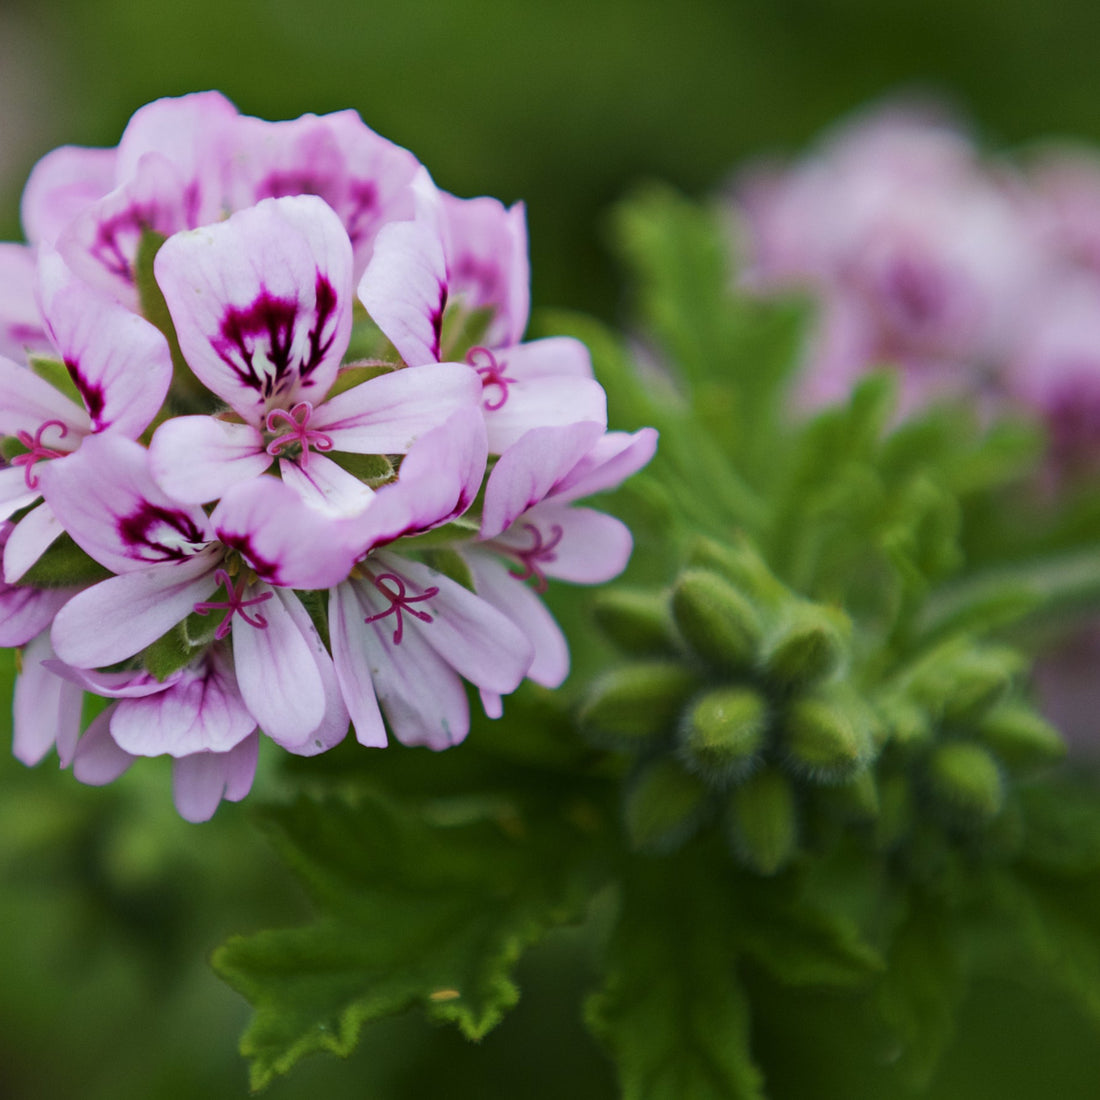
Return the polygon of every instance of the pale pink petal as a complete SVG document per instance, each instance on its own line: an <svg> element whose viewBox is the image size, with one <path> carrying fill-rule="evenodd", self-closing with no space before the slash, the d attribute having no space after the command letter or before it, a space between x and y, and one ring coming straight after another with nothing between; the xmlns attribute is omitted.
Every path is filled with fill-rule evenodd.
<svg viewBox="0 0 1100 1100"><path fill-rule="evenodd" d="M463 364L431 364L415 369L399 370L371 379L330 399L317 409L311 424L328 435L337 451L365 454L405 454L420 435L439 426L457 409L476 406L480 398L481 388L473 371Z"/></svg>
<svg viewBox="0 0 1100 1100"><path fill-rule="evenodd" d="M486 539L494 537L506 529L526 510L543 499L560 479L566 475L591 448L603 433L603 425L598 422L581 422L566 426L537 428L529 431L507 450L491 472L486 488L480 537Z"/></svg>
<svg viewBox="0 0 1100 1100"><path fill-rule="evenodd" d="M405 745L425 745L438 751L462 742L469 730L469 711L466 693L460 678L441 656L415 631L404 631L400 645L394 645L392 619L387 618L365 625L363 645L379 702L394 735ZM365 611L374 614L386 604L384 598L374 602L365 582L356 582L357 593Z"/></svg>
<svg viewBox="0 0 1100 1100"><path fill-rule="evenodd" d="M197 666L185 669L180 677L161 691L121 699L115 708L110 727L112 737L120 748L134 755L155 756L166 754L176 757L207 751L218 753L227 752L255 730L256 723L242 699L230 663L214 649Z"/></svg>
<svg viewBox="0 0 1100 1100"><path fill-rule="evenodd" d="M512 345L493 345L497 358L506 360L508 368L507 373L522 381L555 376L566 376L578 379L594 377L589 350L581 341L571 337L555 336Z"/></svg>
<svg viewBox="0 0 1100 1100"><path fill-rule="evenodd" d="M568 675L570 660L566 639L553 616L536 593L507 569L499 560L479 549L470 548L464 554L473 574L477 594L510 618L534 646L534 658L527 672L528 678L546 687L557 688Z"/></svg>
<svg viewBox="0 0 1100 1100"><path fill-rule="evenodd" d="M175 760L173 764L173 798L177 813L192 824L210 820L223 798L230 801L239 801L247 795L253 783L258 757L258 736L254 735L246 738L230 751L222 753L208 752L197 753Z"/></svg>
<svg viewBox="0 0 1100 1100"><path fill-rule="evenodd" d="M593 422L606 426L606 395L601 385L593 379L564 376L544 376L509 384L503 404L491 385L486 387L483 405L491 453L502 454L518 442L523 435L534 428L571 425L580 422Z"/></svg>
<svg viewBox="0 0 1100 1100"><path fill-rule="evenodd" d="M90 436L75 454L37 466L45 498L65 529L90 556L116 573L147 569L152 563L184 563L204 549L211 539L210 525L201 507L179 504L157 487L148 471L146 450L136 442L112 433Z"/></svg>
<svg viewBox="0 0 1100 1100"><path fill-rule="evenodd" d="M259 428L270 408L289 408L300 399L320 403L334 381L349 338L352 317L350 241L332 209L314 195L266 200L219 223L174 236L163 245L155 260L156 276L172 316L184 357L201 382Z"/></svg>
<svg viewBox="0 0 1100 1100"><path fill-rule="evenodd" d="M531 643L511 620L479 596L439 572L419 563L379 551L367 560L377 583L362 582L359 591L375 614L392 608L394 613L387 621L395 623L401 617L403 639L411 631L419 634L458 673L476 685L495 692L510 693L519 685L530 666L533 656ZM398 578L411 595L433 594L408 606L413 609L397 615L398 609L382 590L383 584L390 592L398 590L393 580L385 581L386 576Z"/></svg>
<svg viewBox="0 0 1100 1100"><path fill-rule="evenodd" d="M545 503L525 513L517 523L489 544L500 552L511 555L530 570L529 575L543 575L581 584L599 584L616 577L626 567L632 548L632 539L629 529L617 518L586 508Z"/></svg>
<svg viewBox="0 0 1100 1100"><path fill-rule="evenodd" d="M183 677L184 671L179 669L162 681L143 669L138 669L116 672L101 672L96 670L76 668L68 665L59 660L45 662L46 666L56 674L88 691L105 698L138 698L167 690Z"/></svg>
<svg viewBox="0 0 1100 1100"><path fill-rule="evenodd" d="M451 296L461 296L465 308L472 310L490 309L494 312L484 342L491 347L510 346L520 340L527 324L530 305L529 293L530 277L524 204L518 203L507 210L498 200L488 197L462 199L443 193L442 202L448 237L447 261Z"/></svg>
<svg viewBox="0 0 1100 1100"><path fill-rule="evenodd" d="M49 626L57 612L75 592L75 588L38 589L0 583L0 646L5 648L23 646Z"/></svg>
<svg viewBox="0 0 1100 1100"><path fill-rule="evenodd" d="M36 250L30 246L13 243L0 243L0 356L14 356L21 361L26 351L42 353L49 349L49 342L39 312L33 289L36 258Z"/></svg>
<svg viewBox="0 0 1100 1100"><path fill-rule="evenodd" d="M160 154L175 166L185 184L185 226L192 227L215 220L222 214L222 177L227 157L232 151L238 117L235 106L218 92L208 91L175 98L164 98L145 105L132 116L120 140L118 148L118 179L125 180L139 171L142 159L147 153Z"/></svg>
<svg viewBox="0 0 1100 1100"><path fill-rule="evenodd" d="M21 219L27 239L33 243L54 241L79 213L113 189L116 183L115 169L118 152L113 148L86 148L65 145L48 153L34 166L24 190L21 205Z"/></svg>
<svg viewBox="0 0 1100 1100"><path fill-rule="evenodd" d="M42 663L55 658L48 632L43 632L28 644L24 651L22 669L16 681L14 693L14 756L26 765L37 764L55 743L68 758L79 734L83 692L79 687L57 676Z"/></svg>
<svg viewBox="0 0 1100 1100"><path fill-rule="evenodd" d="M59 421L65 429L53 426L43 432L41 442L51 448L66 451L75 449L81 437L90 430L91 423L86 412L61 392L27 368L0 356L0 435L15 436L23 430L33 437L41 426L51 421Z"/></svg>
<svg viewBox="0 0 1100 1100"><path fill-rule="evenodd" d="M175 567L155 567L142 572L129 572L98 583L74 596L56 615L51 636L59 657L67 664L83 668L104 668L132 656L159 638L191 612L195 605L211 595L217 585L212 573L219 558L204 555Z"/></svg>
<svg viewBox="0 0 1100 1100"><path fill-rule="evenodd" d="M358 285L358 297L372 318L410 367L440 361L443 317L448 301L447 273L443 238L429 219L387 224L379 233L375 242L373 255Z"/></svg>
<svg viewBox="0 0 1100 1100"><path fill-rule="evenodd" d="M373 684L371 672L371 651L364 619L370 613L364 609L356 595L355 586L350 582L345 582L331 590L329 600L329 627L333 661L341 693L350 715L357 739L361 744L374 747L386 747L387 739Z"/></svg>
<svg viewBox="0 0 1100 1100"><path fill-rule="evenodd" d="M96 432L112 428L133 438L142 433L161 408L172 377L171 353L164 335L149 322L76 279L59 255L47 246L40 255L38 289L43 315L50 335L80 393Z"/></svg>
<svg viewBox="0 0 1100 1100"><path fill-rule="evenodd" d="M83 210L53 243L71 269L81 279L136 312L140 307L135 264L143 236L148 231L166 237L189 226L195 195L178 168L161 154L150 152L143 156L137 170L112 191Z"/></svg>
<svg viewBox="0 0 1100 1100"><path fill-rule="evenodd" d="M102 786L114 781L126 771L137 758L119 748L111 737L109 730L112 708L108 708L95 718L77 744L72 762L73 774L78 781L87 785Z"/></svg>
<svg viewBox="0 0 1100 1100"><path fill-rule="evenodd" d="M611 432L604 435L564 478L555 485L550 495L556 504L571 501L599 492L615 488L624 480L645 466L656 452L658 433L654 428L643 428L633 433Z"/></svg>
<svg viewBox="0 0 1100 1100"><path fill-rule="evenodd" d="M333 461L320 454L311 454L305 467L295 460L282 459L279 464L282 482L295 490L304 502L332 516L357 516L368 506L374 494L372 489Z"/></svg>
<svg viewBox="0 0 1100 1100"><path fill-rule="evenodd" d="M491 719L499 719L503 714L503 701L502 696L498 693L490 692L483 689L479 689L479 697L484 711L487 717Z"/></svg>
<svg viewBox="0 0 1100 1100"><path fill-rule="evenodd" d="M63 532L63 527L47 503L43 502L25 515L15 526L5 545L3 555L3 568L4 580L10 584L16 584L31 567Z"/></svg>
<svg viewBox="0 0 1100 1100"><path fill-rule="evenodd" d="M218 499L229 487L262 475L272 463L272 457L266 453L263 434L255 427L210 416L182 416L165 421L155 432L149 448L149 469L155 481L168 495L186 503L204 503Z"/></svg>
<svg viewBox="0 0 1100 1100"><path fill-rule="evenodd" d="M326 711L325 685L312 650L311 641L305 637L278 593L273 592L273 597L247 610L263 618L264 626L256 626L236 616L232 625L233 652L238 684L245 704L263 731L284 746L302 747L323 721ZM245 590L248 599L272 590L265 585L253 585Z"/></svg>
<svg viewBox="0 0 1100 1100"><path fill-rule="evenodd" d="M345 579L360 552L354 542L355 532L346 524L304 501L295 489L272 477L265 476L231 488L223 497L210 517L222 543L241 552L259 577L274 585L304 589L327 588Z"/></svg>
<svg viewBox="0 0 1100 1100"><path fill-rule="evenodd" d="M325 710L320 724L312 732L306 742L293 746L283 746L299 755L313 755L328 750L343 740L348 733L350 721L349 713L342 696L334 664L308 612L299 599L291 592L279 590L275 595L283 604L309 646L321 677L325 699Z"/></svg>
<svg viewBox="0 0 1100 1100"><path fill-rule="evenodd" d="M39 489L28 489L24 467L0 468L0 520L5 521L16 512L35 502L40 496Z"/></svg>

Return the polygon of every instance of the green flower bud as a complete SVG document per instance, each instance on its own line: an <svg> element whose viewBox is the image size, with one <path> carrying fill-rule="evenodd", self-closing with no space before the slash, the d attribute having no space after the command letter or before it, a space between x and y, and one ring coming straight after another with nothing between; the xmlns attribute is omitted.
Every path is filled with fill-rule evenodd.
<svg viewBox="0 0 1100 1100"><path fill-rule="evenodd" d="M932 717L927 710L906 696L899 694L891 694L877 701L877 710L882 720L885 739L905 748L915 745L929 743L933 736L933 724Z"/></svg>
<svg viewBox="0 0 1100 1100"><path fill-rule="evenodd" d="M676 623L689 647L701 658L717 668L734 671L754 666L761 630L759 616L752 604L732 585L716 573L695 569L685 571L678 579L672 592L672 608Z"/></svg>
<svg viewBox="0 0 1100 1100"><path fill-rule="evenodd" d="M770 571L760 556L744 538L737 538L733 545L725 545L706 538L699 538L693 545L689 561L692 567L721 575L748 599L752 604L773 606L789 596L789 591Z"/></svg>
<svg viewBox="0 0 1100 1100"><path fill-rule="evenodd" d="M797 851L797 816L794 792L790 782L782 772L773 768L766 768L754 774L730 792L727 821L728 836L734 852L750 868L763 875L775 874L789 863Z"/></svg>
<svg viewBox="0 0 1100 1100"><path fill-rule="evenodd" d="M581 710L580 719L583 728L597 739L628 749L641 745L676 728L681 709L699 684L694 674L682 665L671 662L652 661L632 663L611 671L597 681Z"/></svg>
<svg viewBox="0 0 1100 1100"><path fill-rule="evenodd" d="M801 774L812 781L829 783L848 779L864 768L875 752L873 715L857 698L836 692L829 695L804 697L796 700L789 706L780 728L790 764Z"/></svg>
<svg viewBox="0 0 1100 1100"><path fill-rule="evenodd" d="M1036 712L1021 701L1008 701L997 706L983 715L977 730L979 738L1010 768L1025 768L1059 760L1065 755L1066 746L1059 732Z"/></svg>
<svg viewBox="0 0 1100 1100"><path fill-rule="evenodd" d="M1005 647L979 647L968 641L960 641L941 647L921 661L910 677L909 689L913 698L935 714L942 715L944 721L969 725L1003 695L1022 668L1022 659L1018 653Z"/></svg>
<svg viewBox="0 0 1100 1100"><path fill-rule="evenodd" d="M999 768L994 758L984 747L969 741L949 741L936 746L928 760L928 776L932 792L939 802L960 824L983 824L995 818L1003 806L1005 792Z"/></svg>
<svg viewBox="0 0 1100 1100"><path fill-rule="evenodd" d="M834 673L847 656L851 625L846 615L839 611L807 601L791 600L783 607L777 622L766 639L762 655L762 666L766 675L784 686L814 684Z"/></svg>
<svg viewBox="0 0 1100 1100"><path fill-rule="evenodd" d="M635 656L643 656L673 654L677 649L675 632L668 604L668 597L663 593L612 588L599 593L593 600L592 609L597 624L608 638L622 651Z"/></svg>
<svg viewBox="0 0 1100 1100"><path fill-rule="evenodd" d="M705 778L725 783L745 774L755 765L767 731L768 717L767 702L758 692L746 687L731 687L708 692L697 701L687 716L681 732L681 757L686 767Z"/></svg>
<svg viewBox="0 0 1100 1100"><path fill-rule="evenodd" d="M687 772L672 758L662 757L645 765L636 775L625 796L624 816L626 830L634 847L643 851L662 853L671 851L683 844L697 829L707 811L708 788L698 777Z"/></svg>

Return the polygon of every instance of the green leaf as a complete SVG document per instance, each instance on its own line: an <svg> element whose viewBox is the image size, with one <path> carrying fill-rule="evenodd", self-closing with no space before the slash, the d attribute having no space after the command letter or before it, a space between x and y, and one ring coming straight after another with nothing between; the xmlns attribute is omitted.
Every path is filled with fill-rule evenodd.
<svg viewBox="0 0 1100 1100"><path fill-rule="evenodd" d="M957 920L940 904L913 889L899 926L894 931L886 957L886 971L877 992L877 1000L882 1017L895 1033L900 1044L898 1067L918 1085L924 1085L931 1077L954 1032L956 1014L966 993L967 985L958 938Z"/></svg>
<svg viewBox="0 0 1100 1100"><path fill-rule="evenodd" d="M79 406L83 404L83 398L73 379L71 374L63 361L46 356L32 353L28 355L28 362L31 369L40 377L72 400Z"/></svg>
<svg viewBox="0 0 1100 1100"><path fill-rule="evenodd" d="M68 534L63 534L55 540L17 583L22 586L41 588L52 588L89 585L108 578L113 574L83 551Z"/></svg>
<svg viewBox="0 0 1100 1100"><path fill-rule="evenodd" d="M841 988L867 985L885 968L880 954L863 937L855 921L827 896L815 896L804 878L794 873L767 880L745 874L738 879L738 903L733 912L740 948L769 970L776 979L786 985ZM836 889L835 881L827 879L827 887Z"/></svg>
<svg viewBox="0 0 1100 1100"><path fill-rule="evenodd" d="M692 867L687 853L674 860L648 861L627 885L619 921L608 947L607 983L586 1002L585 1022L607 1048L617 1064L623 1100L752 1100L763 1097L761 1074L750 1057L750 1006L736 969L729 931L729 916L736 904L709 866Z"/></svg>
<svg viewBox="0 0 1100 1100"><path fill-rule="evenodd" d="M242 1040L242 1052L250 1059L252 1087L260 1089L307 1054L324 1049L345 1056L355 1047L362 1025L419 1006L431 1019L455 1023L468 1038L481 1038L519 998L510 973L523 950L554 926L580 919L587 901L590 838L546 801L531 815L516 804L494 800L439 806L429 819L372 796L356 802L299 800L290 807L266 811L265 822L281 855L303 881L323 915L309 927L232 938L214 954L215 970L254 1005L255 1014Z"/></svg>

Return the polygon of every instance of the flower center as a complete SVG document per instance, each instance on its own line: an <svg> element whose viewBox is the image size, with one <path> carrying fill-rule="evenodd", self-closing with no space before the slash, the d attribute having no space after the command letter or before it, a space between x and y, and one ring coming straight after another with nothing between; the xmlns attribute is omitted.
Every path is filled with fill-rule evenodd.
<svg viewBox="0 0 1100 1100"><path fill-rule="evenodd" d="M321 453L331 451L334 445L332 439L323 432L307 427L313 412L313 405L305 400L294 405L290 411L275 409L267 413L266 424L268 432L277 434L266 447L266 452L274 458L289 448L297 448L297 453L287 456L296 458L302 469L306 469L311 446Z"/></svg>
<svg viewBox="0 0 1100 1100"><path fill-rule="evenodd" d="M556 561L557 557L555 550L563 538L563 528L556 524L552 526L549 541L544 542L542 533L538 527L530 523L524 523L523 528L532 534L533 545L525 549L509 547L507 552L518 558L523 567L523 573L510 570L511 575L522 581L534 577L536 581L535 587L538 592L546 591L547 582L539 563Z"/></svg>
<svg viewBox="0 0 1100 1100"><path fill-rule="evenodd" d="M407 612L421 621L428 623L433 621L432 616L425 611L413 608L409 604L427 600L439 594L439 589L435 586L427 588L422 594L413 596L408 595L404 579L393 573L384 573L372 579L377 590L390 601L390 605L386 610L367 617L363 620L368 624L385 618L392 614L396 614L396 627L393 637L394 645L400 644L403 636L403 612ZM393 582L393 589L382 582Z"/></svg>
<svg viewBox="0 0 1100 1100"><path fill-rule="evenodd" d="M508 398L508 385L517 383L516 379L504 376L503 372L508 365L504 362L498 362L491 350L481 346L475 346L468 351L466 360L476 371L481 379L484 391L495 385L499 395L491 400L487 395L482 405L486 411L495 411L503 407Z"/></svg>
<svg viewBox="0 0 1100 1100"><path fill-rule="evenodd" d="M24 475L27 488L33 490L38 488L38 479L33 473L33 466L42 459L63 457L66 453L46 446L42 443L42 436L47 428L56 427L62 440L68 433L67 425L58 420L50 420L43 423L37 430L32 438L27 431L22 430L17 433L18 442L29 450L25 453L14 456L11 460L12 465L24 467Z"/></svg>
<svg viewBox="0 0 1100 1100"><path fill-rule="evenodd" d="M223 640L230 631L234 613L239 614L249 625L261 629L266 628L268 624L263 615L258 613L253 617L244 609L272 599L275 594L269 590L248 600L242 598L246 585L243 579L239 590L234 588L232 580L224 569L218 569L215 573L215 579L226 588L227 600L223 602L201 602L194 605L194 612L202 616L213 610L227 609L228 613L219 624L214 635L216 640Z"/></svg>

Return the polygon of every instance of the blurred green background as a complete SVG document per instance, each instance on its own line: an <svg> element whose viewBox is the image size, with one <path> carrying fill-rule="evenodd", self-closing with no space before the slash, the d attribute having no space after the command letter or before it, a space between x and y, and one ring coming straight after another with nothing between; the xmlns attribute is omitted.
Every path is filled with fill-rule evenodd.
<svg viewBox="0 0 1100 1100"><path fill-rule="evenodd" d="M1100 139L1100 79L1095 61L1100 9L1090 0L1041 5L1022 0L679 0L564 0L541 4L502 0L372 2L267 0L4 0L0 15L0 239L18 239L18 195L33 161L58 143L114 145L134 108L161 95L218 87L247 112L275 119L354 106L375 130L415 151L442 186L463 196L485 193L528 202L535 304L580 308L620 321L622 290L604 243L605 211L636 181L656 176L699 196L720 185L743 159L767 151L794 151L838 116L886 93L930 89L955 103L996 147L1052 135ZM0 755L0 1097L141 1098L244 1095L246 1076L235 1047L247 1010L206 968L205 956L228 933L299 919L303 903L248 822L246 807L224 806L211 826L187 826L170 811L166 772L154 766L107 791L85 790L47 764L30 772ZM411 1098L440 1094L477 1097L614 1096L611 1072L575 1021L576 994L586 981L584 954L565 938L543 947L524 972L534 993L482 1048L404 1019L376 1030L349 1065L318 1058L269 1092L273 1098L304 1096ZM959 1042L934 1093L938 1097L1095 1097L1100 1091L1094 1039L1069 1008L1011 983L978 990ZM845 1050L835 1006L810 999L769 1006L758 1041L782 1065L786 1020L805 1016L806 1056L822 1067L822 1097L887 1096L856 1064L842 1068ZM569 977L538 983L542 972Z"/></svg>

